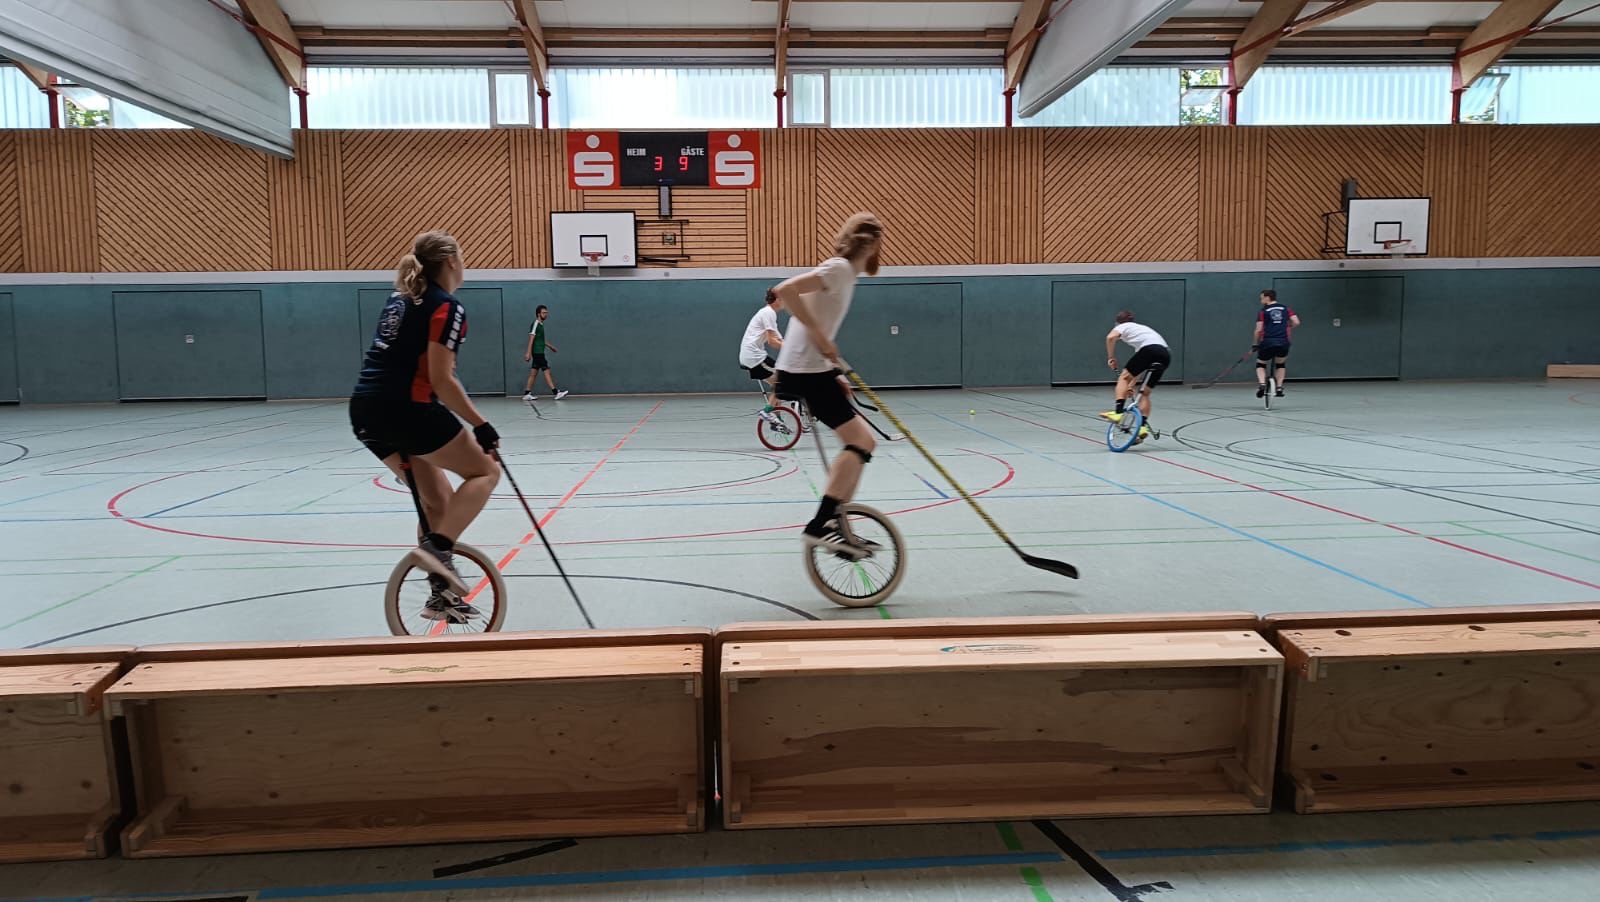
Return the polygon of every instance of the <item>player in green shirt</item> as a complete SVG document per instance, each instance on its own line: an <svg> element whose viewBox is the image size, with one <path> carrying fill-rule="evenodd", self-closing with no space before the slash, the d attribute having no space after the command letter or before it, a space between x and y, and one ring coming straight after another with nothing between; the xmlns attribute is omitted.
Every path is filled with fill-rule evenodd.
<svg viewBox="0 0 1600 902"><path fill-rule="evenodd" d="M549 307L540 304L536 310L536 317L530 328L529 338L525 358L531 365L525 388L524 401L537 400L533 393L537 375L542 370L547 384L558 402L568 395L567 391L557 389L546 355L546 348L551 353L557 353L559 348L547 343L545 324L549 314Z"/></svg>

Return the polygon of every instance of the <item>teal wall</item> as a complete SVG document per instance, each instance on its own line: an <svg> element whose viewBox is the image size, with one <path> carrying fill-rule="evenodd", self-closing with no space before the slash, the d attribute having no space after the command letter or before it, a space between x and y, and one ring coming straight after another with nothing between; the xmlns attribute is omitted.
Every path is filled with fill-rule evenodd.
<svg viewBox="0 0 1600 902"><path fill-rule="evenodd" d="M1297 335L1295 376L1307 378L1492 378L1540 376L1551 360L1600 360L1600 268L1296 272L886 278L863 280L840 343L848 359L879 384L1033 385L1104 378L1102 342L1117 309L1131 307L1175 345L1174 375L1192 382L1211 378L1248 348L1259 289L1273 285L1306 322ZM106 401L142 397L335 397L348 393L386 288L375 283L7 286L0 294L0 403L18 395L26 402ZM527 324L537 303L551 305L550 339L561 351L550 355L560 386L587 393L745 390L750 384L735 362L738 338L770 282L756 279L570 279L472 284L463 294L470 320L461 371L473 392L494 393L522 388Z"/></svg>

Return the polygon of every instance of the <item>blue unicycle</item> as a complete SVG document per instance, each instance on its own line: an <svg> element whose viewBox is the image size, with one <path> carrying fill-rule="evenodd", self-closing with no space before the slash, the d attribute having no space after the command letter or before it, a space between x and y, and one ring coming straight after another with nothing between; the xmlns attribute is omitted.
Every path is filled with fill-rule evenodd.
<svg viewBox="0 0 1600 902"><path fill-rule="evenodd" d="M1148 391L1150 383L1159 367L1153 366L1143 373L1135 384L1129 398L1131 402L1116 421L1108 423L1106 435L1106 444L1112 452L1122 452L1143 440L1140 434L1146 422L1138 403L1144 392ZM1160 433L1152 428L1148 430L1148 436L1159 439Z"/></svg>

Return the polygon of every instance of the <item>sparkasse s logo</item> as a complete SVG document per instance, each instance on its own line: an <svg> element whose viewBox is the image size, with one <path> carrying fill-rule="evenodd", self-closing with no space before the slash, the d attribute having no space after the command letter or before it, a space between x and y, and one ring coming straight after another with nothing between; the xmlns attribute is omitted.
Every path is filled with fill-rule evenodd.
<svg viewBox="0 0 1600 902"><path fill-rule="evenodd" d="M760 134L752 131L736 132L709 132L708 141L712 160L710 186L714 188L751 189L760 187Z"/></svg>
<svg viewBox="0 0 1600 902"><path fill-rule="evenodd" d="M620 180L619 160L620 156L618 135L614 132L604 133L571 132L567 136L567 149L569 165L569 187L576 189L609 189L618 187Z"/></svg>

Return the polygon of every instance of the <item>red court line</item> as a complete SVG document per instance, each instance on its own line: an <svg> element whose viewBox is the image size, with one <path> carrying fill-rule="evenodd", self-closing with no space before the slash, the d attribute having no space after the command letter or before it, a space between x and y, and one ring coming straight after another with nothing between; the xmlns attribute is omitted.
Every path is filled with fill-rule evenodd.
<svg viewBox="0 0 1600 902"><path fill-rule="evenodd" d="M1290 494L1279 490L1273 490L1161 457L1141 456L1142 460L1156 461L1256 491L1265 493L1374 525L1379 526L1506 564L1590 588L1600 589L1600 584L1594 583L1434 536L1428 535L1400 526ZM1047 425L991 408L991 412L1044 429L1096 444L1094 440Z"/></svg>
<svg viewBox="0 0 1600 902"><path fill-rule="evenodd" d="M346 543L338 543L228 536L183 530L155 525L121 511L118 505L125 496L141 489L164 481L211 471L207 470L192 470L167 475L127 488L112 497L106 504L108 514L127 523L147 529L171 534L198 538L258 544L347 548L408 548L414 546Z"/></svg>
<svg viewBox="0 0 1600 902"><path fill-rule="evenodd" d="M48 475L58 475L69 471L102 463L125 459L150 453L212 441L272 428L277 428L288 424L280 423L268 424L218 436L214 436L133 452L95 461L72 465L51 471Z"/></svg>

